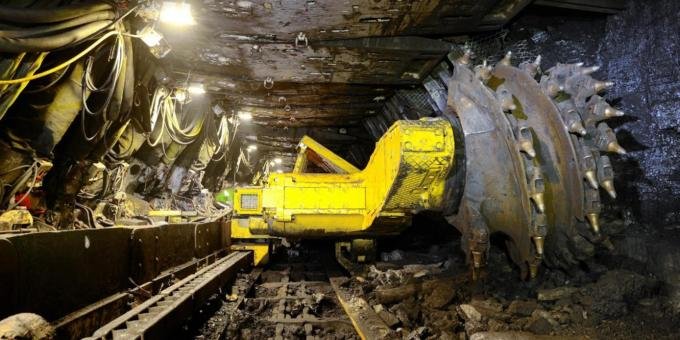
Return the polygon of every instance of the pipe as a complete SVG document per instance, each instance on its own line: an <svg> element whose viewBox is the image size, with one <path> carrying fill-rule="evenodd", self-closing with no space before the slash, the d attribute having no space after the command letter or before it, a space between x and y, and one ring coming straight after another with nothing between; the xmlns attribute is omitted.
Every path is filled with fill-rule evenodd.
<svg viewBox="0 0 680 340"><path fill-rule="evenodd" d="M112 5L105 3L98 3L94 4L72 5L55 8L43 9L16 8L5 6L0 6L0 22L8 22L28 24L34 24L53 23L71 19L89 14L93 12L112 10Z"/></svg>

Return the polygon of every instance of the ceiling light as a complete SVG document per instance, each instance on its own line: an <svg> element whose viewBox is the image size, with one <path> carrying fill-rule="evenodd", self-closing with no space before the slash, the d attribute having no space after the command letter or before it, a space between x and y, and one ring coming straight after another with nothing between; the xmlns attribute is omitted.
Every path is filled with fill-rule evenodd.
<svg viewBox="0 0 680 340"><path fill-rule="evenodd" d="M276 165L276 164L273 160L269 162L269 165L272 167Z"/></svg>
<svg viewBox="0 0 680 340"><path fill-rule="evenodd" d="M207 92L206 91L203 84L201 83L191 83L189 87L187 89L189 93L196 95L204 94Z"/></svg>
<svg viewBox="0 0 680 340"><path fill-rule="evenodd" d="M275 171L278 173L282 173L284 172L280 169Z"/></svg>
<svg viewBox="0 0 680 340"><path fill-rule="evenodd" d="M247 150L249 152L256 151L257 149L257 145L253 144L249 144L251 145L248 145Z"/></svg>
<svg viewBox="0 0 680 340"><path fill-rule="evenodd" d="M195 25L194 19L191 13L191 7L189 3L180 2L164 1L161 8L160 16L159 18L161 22L179 26Z"/></svg>
<svg viewBox="0 0 680 340"><path fill-rule="evenodd" d="M238 111L238 115L239 119L245 121L249 121L253 118L252 113L245 111Z"/></svg>
<svg viewBox="0 0 680 340"><path fill-rule="evenodd" d="M282 159L277 157L278 158L275 158L272 160L276 163L274 164L280 164L282 163Z"/></svg>

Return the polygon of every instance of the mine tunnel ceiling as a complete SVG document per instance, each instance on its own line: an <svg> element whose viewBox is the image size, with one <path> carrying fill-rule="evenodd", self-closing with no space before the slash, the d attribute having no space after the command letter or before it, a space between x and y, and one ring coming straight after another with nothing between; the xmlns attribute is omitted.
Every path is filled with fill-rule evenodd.
<svg viewBox="0 0 680 340"><path fill-rule="evenodd" d="M256 122L289 126L357 125L365 116L375 114L395 88L420 84L422 78L452 50L452 44L444 40L425 38L421 36L445 36L498 28L530 1L473 0L459 1L302 1L293 3L278 1L192 1L193 14L198 25L188 28L162 27L173 51L162 61L174 79L203 81L207 89L230 106L238 110L244 109L253 112ZM273 83L264 83L269 78Z"/></svg>
<svg viewBox="0 0 680 340"><path fill-rule="evenodd" d="M302 134L316 135L319 141L336 150L346 149L348 144L366 146L370 151L373 141L362 125L366 118L380 114L386 102L398 89L419 87L423 80L464 38L467 34L498 29L533 1L528 0L384 1L304 1L290 2L266 0L245 1L194 0L191 4L196 25L180 28L167 25L160 27L172 50L161 62L168 75L177 82L201 82L223 109L236 113L240 111L252 114L255 127L241 129L242 141L257 143L266 149L291 153ZM563 1L544 2L549 5L564 5Z"/></svg>
<svg viewBox="0 0 680 340"><path fill-rule="evenodd" d="M210 75L215 74L242 81L262 81L269 76L276 81L302 83L328 83L413 84L438 61L449 48L448 43L420 38L415 36L443 36L496 28L527 4L527 0L502 1L498 0L476 1L336 1L328 2L302 1L293 3L268 1L196 1L192 3L197 24L190 31L169 29L165 32L174 51L166 61L179 70L190 70L199 74Z"/></svg>

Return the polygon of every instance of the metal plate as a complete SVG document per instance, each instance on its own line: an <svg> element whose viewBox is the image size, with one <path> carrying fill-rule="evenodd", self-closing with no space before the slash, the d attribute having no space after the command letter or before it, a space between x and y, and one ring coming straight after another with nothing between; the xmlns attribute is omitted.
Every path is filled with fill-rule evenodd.
<svg viewBox="0 0 680 340"><path fill-rule="evenodd" d="M130 230L126 228L113 228L109 229L85 230L39 233L8 237L17 255L15 304L5 309L6 312L31 311L39 314L49 320L53 320L81 307L127 288L129 273L129 254Z"/></svg>
<svg viewBox="0 0 680 340"><path fill-rule="evenodd" d="M157 253L159 258L158 265L159 272L162 272L173 267L180 265L190 260L194 257L194 247L195 241L194 224L170 224L161 226L159 232L158 249Z"/></svg>
<svg viewBox="0 0 680 340"><path fill-rule="evenodd" d="M159 265L160 254L158 251L158 244L160 232L160 227L142 227L132 230L130 248L131 257L130 266L131 279L138 285L149 281L156 277L160 272Z"/></svg>

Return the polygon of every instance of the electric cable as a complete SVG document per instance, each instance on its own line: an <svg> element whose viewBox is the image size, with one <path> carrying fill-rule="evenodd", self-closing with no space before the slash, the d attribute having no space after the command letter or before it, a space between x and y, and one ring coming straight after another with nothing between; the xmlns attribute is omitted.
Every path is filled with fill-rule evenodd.
<svg viewBox="0 0 680 340"><path fill-rule="evenodd" d="M9 200L16 195L20 188L22 188L27 182L28 178L33 177L32 183L22 197L11 204L9 204L7 210L12 210L17 206L25 199L29 196L32 190L36 183L39 170L40 169L38 161L34 161L32 165L28 166L29 169L12 185L12 189L7 197L3 197L3 201Z"/></svg>
<svg viewBox="0 0 680 340"><path fill-rule="evenodd" d="M113 64L109 73L104 82L99 86L95 84L91 77L92 69L95 57L91 56L87 59L85 70L83 73L81 103L82 101L81 118L81 128L84 138L88 141L94 140L105 127L100 128L94 135L90 136L87 133L85 124L87 115L94 116L99 115L103 115L103 121L107 121L106 113L109 107L117 86L123 66L123 62L125 53L125 41L119 33L115 43L112 47L111 51L116 51L113 57ZM93 111L88 104L89 95L92 93L100 93L106 92L104 103L98 109Z"/></svg>
<svg viewBox="0 0 680 340"><path fill-rule="evenodd" d="M174 142L181 145L187 145L193 142L199 135L202 130L204 122L204 115L197 115L183 128L177 115L176 104L167 88L160 86L155 90L150 109L152 127L152 131L147 140L147 142L150 146L154 147L161 143L164 149L163 137L167 136Z"/></svg>
<svg viewBox="0 0 680 340"><path fill-rule="evenodd" d="M49 83L45 85L35 89L25 90L22 92L25 93L30 94L39 93L49 89L61 81L68 72L70 68L70 65L69 65L53 80Z"/></svg>

